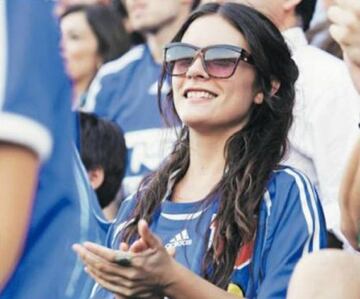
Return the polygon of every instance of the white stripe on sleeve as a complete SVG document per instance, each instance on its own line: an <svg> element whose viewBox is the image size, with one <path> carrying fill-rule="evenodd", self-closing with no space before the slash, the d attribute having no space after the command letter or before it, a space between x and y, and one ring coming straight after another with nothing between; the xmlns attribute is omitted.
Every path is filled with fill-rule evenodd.
<svg viewBox="0 0 360 299"><path fill-rule="evenodd" d="M314 251L320 248L320 226L318 214L319 213L315 199L314 191L308 179L304 176L288 168L288 169L283 170L292 176L293 176L296 182L299 192L301 204L302 211L307 225L309 235L303 250L303 256L310 252L310 243L313 239L312 247ZM313 219L307 199L306 191L308 191L310 197L311 207L315 216Z"/></svg>
<svg viewBox="0 0 360 299"><path fill-rule="evenodd" d="M0 112L0 140L25 146L31 149L38 155L40 160L43 161L47 159L50 155L52 148L52 139L51 135L49 131L46 127L35 121L30 118L18 114L6 112Z"/></svg>

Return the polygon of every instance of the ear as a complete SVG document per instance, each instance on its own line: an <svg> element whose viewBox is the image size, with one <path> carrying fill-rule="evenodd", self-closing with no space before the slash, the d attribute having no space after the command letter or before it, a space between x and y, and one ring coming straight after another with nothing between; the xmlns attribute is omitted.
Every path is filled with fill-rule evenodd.
<svg viewBox="0 0 360 299"><path fill-rule="evenodd" d="M271 83L272 86L270 94L271 94L272 97L279 89L280 87L280 82L276 80L272 80ZM260 91L255 95L254 99L254 103L257 104L262 104L264 100L264 93L261 91Z"/></svg>
<svg viewBox="0 0 360 299"><path fill-rule="evenodd" d="M101 186L104 181L105 177L104 169L101 167L97 167L93 169L89 171L88 170L88 175L91 185L94 190L96 190Z"/></svg>
<svg viewBox="0 0 360 299"><path fill-rule="evenodd" d="M262 104L264 99L264 95L262 91L261 91L257 93L254 98L254 103L257 104Z"/></svg>
<svg viewBox="0 0 360 299"><path fill-rule="evenodd" d="M304 0L285 0L285 2L283 4L283 9L286 11L295 10L295 7L302 1Z"/></svg>

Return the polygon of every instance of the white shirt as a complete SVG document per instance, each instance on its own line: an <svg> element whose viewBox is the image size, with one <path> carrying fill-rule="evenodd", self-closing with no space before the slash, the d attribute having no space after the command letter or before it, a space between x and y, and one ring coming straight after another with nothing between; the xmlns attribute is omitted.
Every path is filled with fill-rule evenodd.
<svg viewBox="0 0 360 299"><path fill-rule="evenodd" d="M284 162L306 173L318 190L324 210L328 228L339 236L340 228L340 213L338 201L339 189L344 170L352 148L359 134L358 126L360 106L360 98L353 85L345 63L324 51L309 45L301 28L292 28L282 32L292 52L293 57L299 68L299 78L296 84L296 101L294 109L294 121L289 134L289 153Z"/></svg>

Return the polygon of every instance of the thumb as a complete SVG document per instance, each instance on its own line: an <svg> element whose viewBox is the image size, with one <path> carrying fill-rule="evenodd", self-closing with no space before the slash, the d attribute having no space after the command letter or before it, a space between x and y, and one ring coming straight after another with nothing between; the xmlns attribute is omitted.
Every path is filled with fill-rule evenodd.
<svg viewBox="0 0 360 299"><path fill-rule="evenodd" d="M138 231L139 235L149 248L157 248L162 247L162 243L161 241L156 235L151 232L147 223L144 219L141 219L138 223Z"/></svg>

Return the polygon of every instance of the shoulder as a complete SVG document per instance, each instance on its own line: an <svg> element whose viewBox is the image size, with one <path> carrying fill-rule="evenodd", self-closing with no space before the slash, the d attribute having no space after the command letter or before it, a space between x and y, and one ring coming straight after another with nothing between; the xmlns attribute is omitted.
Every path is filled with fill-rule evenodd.
<svg viewBox="0 0 360 299"><path fill-rule="evenodd" d="M119 223L125 221L123 220L128 220L127 218L129 217L136 205L137 201L136 193L133 193L124 199L120 206L119 211L116 218L115 223Z"/></svg>
<svg viewBox="0 0 360 299"><path fill-rule="evenodd" d="M97 73L89 88L88 94L82 110L86 112L93 112L95 109L99 100L101 106L102 105L107 106L109 101L111 101L114 97L117 98L115 94L121 93L128 83L128 79L134 78L131 73L133 68L137 66L142 60L144 54L147 50L147 45L140 45L133 48L119 58L103 65Z"/></svg>
<svg viewBox="0 0 360 299"><path fill-rule="evenodd" d="M66 121L68 116L65 98L70 96L70 85L63 69L61 58L58 52L58 33L52 14L52 5L29 0L22 4L21 1L11 1L0 5L0 24L0 108L1 112L0 121L0 139L6 141L24 146L34 151L43 161L50 156L54 137L53 111L61 106L61 111L57 111L57 118L60 114L65 118L61 121ZM51 68L52 72L47 72L45 68ZM35 12L37 17L32 19Z"/></svg>
<svg viewBox="0 0 360 299"><path fill-rule="evenodd" d="M111 76L115 76L120 74L132 65L137 64L142 58L145 52L147 47L144 45L138 45L130 50L118 59L109 62L103 65L98 72L96 76L98 80L104 77Z"/></svg>
<svg viewBox="0 0 360 299"><path fill-rule="evenodd" d="M305 174L294 168L286 166L282 166L282 167L274 171L268 185L264 198L265 203L269 204L270 200L271 205L281 210L296 205L302 206L304 210L310 205L315 205L317 199L317 195L313 185Z"/></svg>
<svg viewBox="0 0 360 299"><path fill-rule="evenodd" d="M126 198L121 204L117 215L116 218L111 226L109 234L110 234L110 237L108 241L112 243L108 245L110 245L114 244L123 230L127 225L133 221L132 217L131 217L136 205L137 201L136 194L134 193Z"/></svg>

